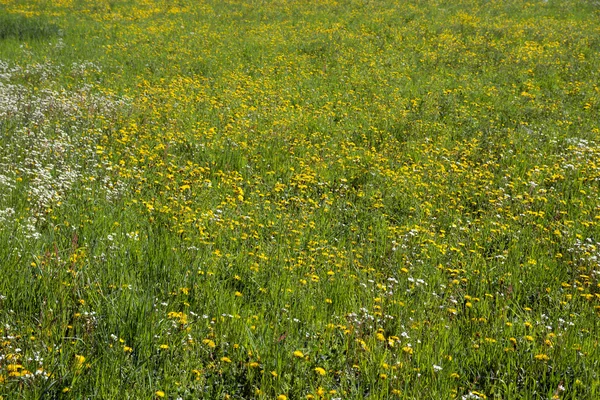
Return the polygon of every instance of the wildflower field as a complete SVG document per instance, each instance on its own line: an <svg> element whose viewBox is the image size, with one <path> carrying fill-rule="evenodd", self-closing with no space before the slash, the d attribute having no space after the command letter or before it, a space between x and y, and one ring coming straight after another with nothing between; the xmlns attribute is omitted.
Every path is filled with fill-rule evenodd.
<svg viewBox="0 0 600 400"><path fill-rule="evenodd" d="M588 0L393 0L0 0L0 399L600 399L600 2Z"/></svg>

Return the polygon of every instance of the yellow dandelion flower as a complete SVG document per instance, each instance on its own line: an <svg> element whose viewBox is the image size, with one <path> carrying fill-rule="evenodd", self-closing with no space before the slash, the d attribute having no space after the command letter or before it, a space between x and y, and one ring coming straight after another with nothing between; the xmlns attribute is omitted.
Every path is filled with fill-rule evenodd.
<svg viewBox="0 0 600 400"><path fill-rule="evenodd" d="M317 374L322 376L326 375L326 370L320 367L316 367L315 369L314 367L314 370Z"/></svg>

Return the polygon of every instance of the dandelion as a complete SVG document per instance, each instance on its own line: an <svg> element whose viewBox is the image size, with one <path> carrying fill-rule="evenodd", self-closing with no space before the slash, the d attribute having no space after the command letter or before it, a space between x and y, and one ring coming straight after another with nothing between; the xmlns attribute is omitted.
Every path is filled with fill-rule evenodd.
<svg viewBox="0 0 600 400"><path fill-rule="evenodd" d="M80 367L85 363L86 359L84 356L80 355L75 355L75 359L76 361L77 367Z"/></svg>
<svg viewBox="0 0 600 400"><path fill-rule="evenodd" d="M315 369L314 367L314 370L317 374L321 376L325 376L326 374L326 370L320 367L316 367Z"/></svg>

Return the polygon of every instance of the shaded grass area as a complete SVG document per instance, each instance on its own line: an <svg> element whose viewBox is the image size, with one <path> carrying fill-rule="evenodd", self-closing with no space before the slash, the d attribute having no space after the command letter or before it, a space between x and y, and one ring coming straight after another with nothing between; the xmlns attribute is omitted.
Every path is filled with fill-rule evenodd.
<svg viewBox="0 0 600 400"><path fill-rule="evenodd" d="M53 23L45 16L26 16L18 14L14 14L3 11L0 7L0 40L10 39L23 40L47 40L59 35L60 31L59 27Z"/></svg>

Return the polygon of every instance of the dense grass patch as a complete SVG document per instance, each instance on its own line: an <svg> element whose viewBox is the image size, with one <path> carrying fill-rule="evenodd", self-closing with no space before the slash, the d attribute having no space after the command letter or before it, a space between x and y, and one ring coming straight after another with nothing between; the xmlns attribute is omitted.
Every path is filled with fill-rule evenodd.
<svg viewBox="0 0 600 400"><path fill-rule="evenodd" d="M36 16L28 17L23 15L8 13L0 9L0 40L6 39L29 40L47 40L59 34L59 27L49 22L48 19L42 16Z"/></svg>
<svg viewBox="0 0 600 400"><path fill-rule="evenodd" d="M484 399L597 399L600 395L599 317L600 309L600 88L600 23L598 5L588 1L202 1L55 1L3 0L0 24L0 390L2 398L339 399Z"/></svg>

